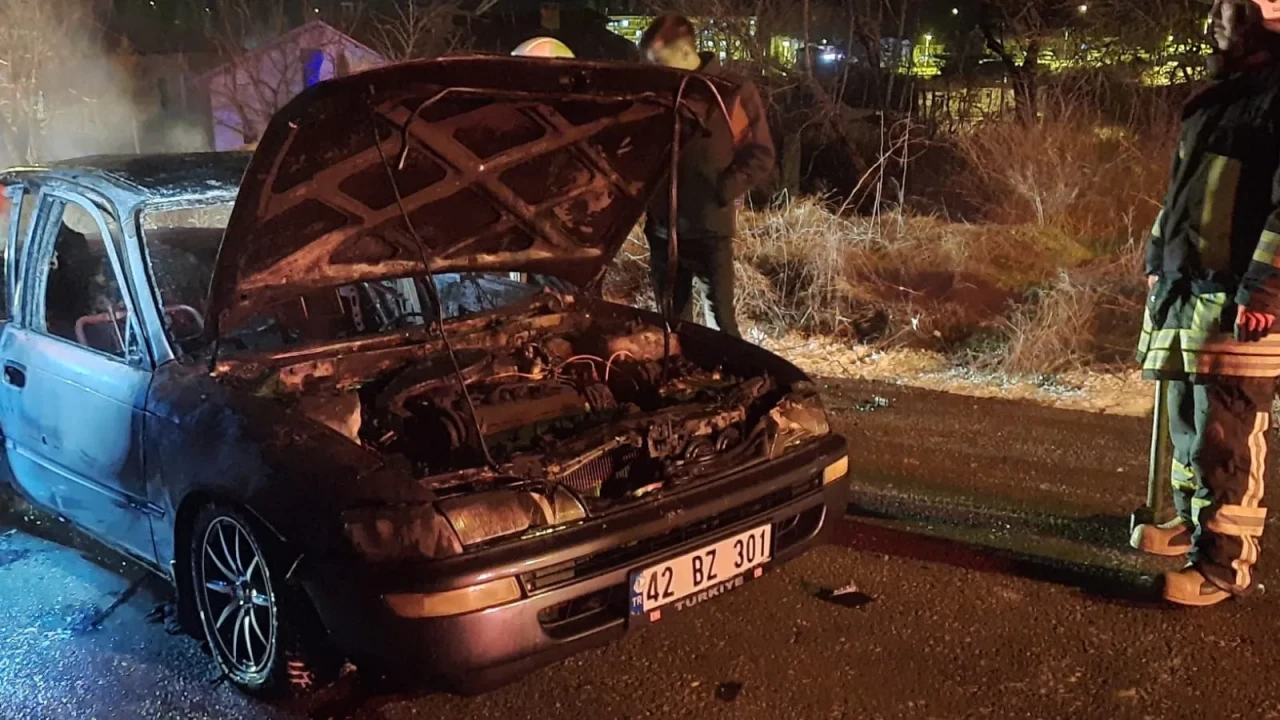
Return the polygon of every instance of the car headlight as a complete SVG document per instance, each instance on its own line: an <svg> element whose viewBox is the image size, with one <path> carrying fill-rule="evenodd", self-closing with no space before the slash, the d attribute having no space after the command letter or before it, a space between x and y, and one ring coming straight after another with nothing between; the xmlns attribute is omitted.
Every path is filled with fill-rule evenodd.
<svg viewBox="0 0 1280 720"><path fill-rule="evenodd" d="M462 544L446 518L430 504L418 505L390 506L352 509L342 513L341 519L347 539L358 553L373 561L419 558L439 559L462 553Z"/></svg>
<svg viewBox="0 0 1280 720"><path fill-rule="evenodd" d="M780 433L787 435L800 435L814 437L820 437L829 434L831 430L820 398L816 393L808 394L793 393L783 398L770 414Z"/></svg>
<svg viewBox="0 0 1280 720"><path fill-rule="evenodd" d="M583 519L586 515L585 506L566 488L558 486L546 494L521 490L500 490L460 496L443 500L437 503L441 513L445 516L464 547L480 544L488 541L542 527L552 527Z"/></svg>

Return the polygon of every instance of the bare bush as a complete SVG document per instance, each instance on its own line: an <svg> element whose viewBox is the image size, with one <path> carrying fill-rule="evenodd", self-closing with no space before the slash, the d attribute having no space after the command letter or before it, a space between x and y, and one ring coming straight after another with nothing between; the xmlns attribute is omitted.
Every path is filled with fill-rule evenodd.
<svg viewBox="0 0 1280 720"><path fill-rule="evenodd" d="M1000 223L1028 223L1055 229L1081 239L1099 252L1111 251L1143 239L1159 209L1167 179L1168 158L1174 143L1176 109L1171 106L1134 124L1110 122L1094 106L1068 98L1059 100L1053 112L1032 123L993 119L954 137L972 171L972 186L985 220Z"/></svg>
<svg viewBox="0 0 1280 720"><path fill-rule="evenodd" d="M820 201L811 198L794 202L786 201L770 211L744 213L737 251L738 264L755 270L753 278L749 273L738 273L753 280L743 284L747 303L743 309L754 308L753 319L778 329L803 328L833 331L847 323L847 281L845 273L845 259L848 252L871 239L867 228L842 217Z"/></svg>
<svg viewBox="0 0 1280 720"><path fill-rule="evenodd" d="M1089 364L1095 338L1101 291L1097 285L1080 281L1064 271L1054 283L1035 292L1031 301L1017 309L1008 323L1008 344L1000 365L1002 370L1015 374L1054 373L1070 370Z"/></svg>
<svg viewBox="0 0 1280 720"><path fill-rule="evenodd" d="M1031 225L967 225L905 214L885 223L876 218L838 215L839 205L810 198L743 213L737 245L738 310L752 336L782 337L796 333L833 336L884 347L922 347L952 353L963 365L1020 373L1053 373L1098 359L1128 357L1136 331L1130 321L1140 316L1142 294L1137 267L1140 243L1099 260L1089 249L1055 229ZM644 236L637 229L628 240L606 280L605 295L612 300L655 308Z"/></svg>

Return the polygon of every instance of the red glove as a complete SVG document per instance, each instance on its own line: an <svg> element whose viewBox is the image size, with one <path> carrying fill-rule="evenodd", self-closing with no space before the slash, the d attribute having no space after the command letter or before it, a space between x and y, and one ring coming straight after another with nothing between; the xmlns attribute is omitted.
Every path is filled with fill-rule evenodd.
<svg viewBox="0 0 1280 720"><path fill-rule="evenodd" d="M1276 322L1276 314L1253 311L1244 306L1239 306L1237 314L1235 333L1235 338L1240 341L1249 342L1257 342L1269 334Z"/></svg>

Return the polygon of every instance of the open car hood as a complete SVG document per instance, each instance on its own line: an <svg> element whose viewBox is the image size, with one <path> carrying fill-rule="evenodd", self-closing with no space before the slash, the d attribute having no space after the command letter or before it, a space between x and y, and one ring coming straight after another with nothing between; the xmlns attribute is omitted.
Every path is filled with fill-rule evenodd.
<svg viewBox="0 0 1280 720"><path fill-rule="evenodd" d="M261 137L242 184L217 261L210 294L211 332L226 334L273 305L311 291L430 272L515 271L552 275L582 286L600 279L669 169L677 95L681 99L682 135L719 120L717 95L732 91L731 83L652 66L504 57L458 57L395 65L321 83L303 92L275 115Z"/></svg>

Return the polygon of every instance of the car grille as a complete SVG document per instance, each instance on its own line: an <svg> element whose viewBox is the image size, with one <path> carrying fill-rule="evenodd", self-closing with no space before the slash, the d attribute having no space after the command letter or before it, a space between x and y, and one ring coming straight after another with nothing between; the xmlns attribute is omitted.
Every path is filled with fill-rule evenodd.
<svg viewBox="0 0 1280 720"><path fill-rule="evenodd" d="M599 456L580 467L555 479L556 483L588 496L598 496L603 485L611 479L621 481L626 480L640 453L637 448L625 446Z"/></svg>
<svg viewBox="0 0 1280 720"><path fill-rule="evenodd" d="M754 516L769 512L817 489L821 484L821 478L816 476L774 492L766 496L738 506L705 520L673 530L663 534L574 559L575 560L522 574L521 579L528 593L536 593L551 590L580 579L632 564L638 559L676 547L684 543ZM776 548L785 549L779 543Z"/></svg>
<svg viewBox="0 0 1280 720"><path fill-rule="evenodd" d="M542 628L551 638L568 639L597 629L626 616L629 608L628 588L625 583L610 586L595 592L550 606L539 612L538 621Z"/></svg>

